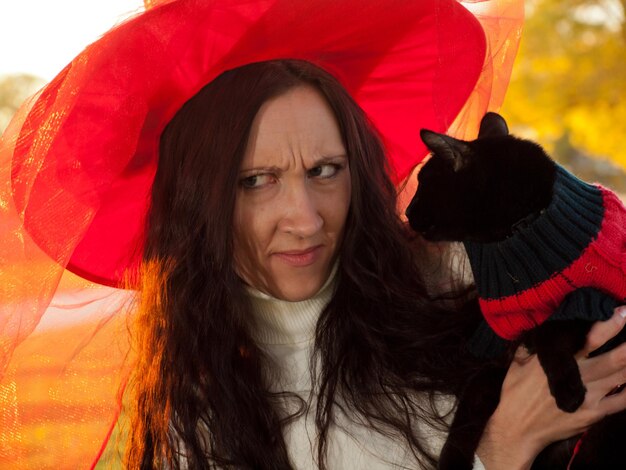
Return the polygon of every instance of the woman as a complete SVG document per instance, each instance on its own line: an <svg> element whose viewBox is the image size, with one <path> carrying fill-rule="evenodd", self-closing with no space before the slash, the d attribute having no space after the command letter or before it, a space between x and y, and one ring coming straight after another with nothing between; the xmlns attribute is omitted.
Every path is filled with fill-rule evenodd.
<svg viewBox="0 0 626 470"><path fill-rule="evenodd" d="M431 408L427 395L458 392L475 365L461 353L463 332L472 325L472 315L430 301L403 228L395 213L395 190L387 172L400 181L417 161L401 157L417 150L410 135L422 118L446 128L463 105L480 75L485 46L467 12L451 1L381 6L376 2L267 3L179 1L166 2L109 34L78 59L44 90L27 116L13 149L12 181L32 185L31 192L13 191L30 235L61 264L101 284L120 285L125 272L142 290L136 342L141 349L132 387L135 407L126 461L130 468L161 466L272 468L306 467L369 468L433 466L441 439L431 435L444 426L434 411L446 414L446 403ZM488 468L526 466L545 444L582 430L601 415L624 407L623 397L601 400L622 372L622 348L591 361L581 356L581 370L589 391L589 403L578 412L564 417L552 405L535 359L511 367L499 406L482 440L479 455ZM70 209L76 235L68 242L67 232L45 230L60 211ZM590 337L589 351L614 334L619 322L597 326ZM384 136L386 151L368 119L339 84L319 67L337 74ZM537 392L532 401L516 394L527 388ZM523 424L514 431L505 426L513 419ZM311 22L294 23L294 11ZM436 23L438 34L420 36ZM423 52L441 41L449 47ZM346 23L347 14L358 11L357 20ZM542 412L533 417L522 405ZM427 77L428 87L412 86ZM305 60L266 62L285 57ZM114 109L116 120L102 120ZM453 30L461 40L444 35Z"/></svg>
<svg viewBox="0 0 626 470"><path fill-rule="evenodd" d="M299 400L293 389L276 387L275 381L293 383L295 371L287 371L287 377L264 376L262 371L277 372L295 360L299 374L307 374L306 362L317 330L318 376L302 390L320 389L315 420L320 428L320 446L317 457L324 462L326 440L337 410L331 406L342 395L347 414L362 412L375 428L389 426L421 451L426 445L410 431L415 422L394 416L400 409L423 420L426 415L404 390L428 390L434 382L453 388L454 369L442 369L445 341L422 343L420 336L443 336L445 313L428 302L395 207L395 188L387 178L385 152L363 113L333 77L303 61L261 62L225 72L193 97L170 122L162 135L158 170L153 188L144 263L155 271L142 276L144 293L140 344L147 347L139 377L154 377L155 383L138 380L140 411L133 424L134 438L130 446L130 468L146 457L142 444L148 441L147 456L159 463L172 426L187 445L180 450L200 469L206 452L220 465L233 461L236 466L288 468L290 460L306 458L306 452L290 456L281 437L281 426L307 410L298 405L289 412L280 396L290 392L292 405ZM208 449L203 449L194 427L200 419L208 429ZM307 434L292 425L298 449ZM347 460L329 465L336 468L347 465Z"/></svg>

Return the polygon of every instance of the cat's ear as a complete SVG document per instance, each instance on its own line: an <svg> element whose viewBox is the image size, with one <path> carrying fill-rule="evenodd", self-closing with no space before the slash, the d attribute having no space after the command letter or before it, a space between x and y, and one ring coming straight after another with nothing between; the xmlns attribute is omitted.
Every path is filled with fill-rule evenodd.
<svg viewBox="0 0 626 470"><path fill-rule="evenodd" d="M508 127L503 117L498 114L494 112L489 112L484 115L481 121L478 138L488 137L507 136L509 133Z"/></svg>
<svg viewBox="0 0 626 470"><path fill-rule="evenodd" d="M424 129L420 131L421 139L432 152L435 157L441 158L451 163L454 170L456 172L463 168L467 161L467 157L470 153L470 149L466 142L454 138L449 136Z"/></svg>

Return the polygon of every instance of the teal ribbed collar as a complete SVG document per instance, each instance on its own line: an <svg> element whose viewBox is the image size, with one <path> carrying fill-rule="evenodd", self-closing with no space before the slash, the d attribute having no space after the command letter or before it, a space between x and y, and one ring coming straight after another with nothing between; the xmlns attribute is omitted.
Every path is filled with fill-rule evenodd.
<svg viewBox="0 0 626 470"><path fill-rule="evenodd" d="M527 224L515 229L511 236L501 241L485 243L464 241L480 298L495 299L506 297L530 288L546 280L572 263L598 234L604 215L603 197L600 188L582 181L557 164L552 201L536 218Z"/></svg>

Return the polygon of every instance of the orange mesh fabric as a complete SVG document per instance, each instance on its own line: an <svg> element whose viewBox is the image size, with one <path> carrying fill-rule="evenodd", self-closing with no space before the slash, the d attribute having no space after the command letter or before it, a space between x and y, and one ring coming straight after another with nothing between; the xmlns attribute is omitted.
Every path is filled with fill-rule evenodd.
<svg viewBox="0 0 626 470"><path fill-rule="evenodd" d="M120 394L131 364L127 318L132 308L133 293L93 283L68 274L65 269L77 252L84 250L85 236L93 227L104 204L101 192L79 192L68 189L67 182L81 182L86 188L97 187L106 189L119 163L103 159L83 173L80 159L72 160L73 131L65 133L61 141L56 133L81 107L77 91L104 59L100 47L76 58L51 84L22 107L0 140L0 468L23 469L76 469L93 467L107 444L120 410ZM469 88L461 95L447 92L446 87L455 87L453 78L425 83L423 93L431 97L433 83L441 88L430 109L435 130L450 128L457 136L472 135L486 109L497 109L502 102L519 37L522 18L522 0L462 2L476 15L486 34L488 51L480 79L468 99ZM278 7L287 17L294 0L226 2L241 5L236 23L241 26L238 55L224 55L225 65L260 57L250 52L250 26L246 21L258 14L254 6L267 10ZM395 165L400 180L424 155L401 141L388 140L393 153L401 156ZM138 101L131 92L119 108L99 117L107 123L128 112L139 112L155 103ZM353 95L371 97L369 113L377 113L376 96L385 90L373 85L365 91L347 77L347 83ZM323 24L327 15L324 9L310 8L306 13L307 21ZM151 13L173 6L176 0L146 0ZM51 148L62 148L66 166L45 158ZM355 15L362 11L363 0L346 0L340 3ZM144 31L156 45L166 32L156 29ZM102 130L95 120L79 132L97 134ZM444 19L435 10L425 28L432 28ZM403 100L402 91L388 95L378 104ZM304 54L302 58L314 60L335 72L332 62ZM234 31L222 27L211 34L227 36ZM299 37L302 44L315 43L315 37ZM403 2L389 0L388 5L399 9ZM55 210L28 211L37 205ZM391 123L380 121L376 123L384 131ZM82 124L80 119L72 121L72 131ZM100 76L95 79L106 82L116 77ZM104 98L100 95L92 95L90 104ZM421 124L415 120L415 139ZM123 144L141 147L142 141ZM16 166L16 149L22 156ZM280 54L281 44L271 54ZM264 51L264 44L259 43L256 49ZM148 119L141 126L155 124ZM157 89L152 99L160 97ZM55 240L47 245L41 240ZM106 453L106 460L116 455Z"/></svg>
<svg viewBox="0 0 626 470"><path fill-rule="evenodd" d="M460 2L478 19L486 33L487 43L487 51L483 68L480 78L467 102L449 129L450 134L460 139L471 140L476 138L481 118L488 111L497 111L503 103L511 72L521 36L524 13L524 6L523 1L515 0L465 0Z"/></svg>
<svg viewBox="0 0 626 470"><path fill-rule="evenodd" d="M89 468L99 454L119 410L119 393L127 375L124 360L129 351L126 326L122 315L116 315L120 303L105 298L74 309L50 307L34 332L16 349L0 386L0 399L3 405L0 432L0 468L23 469L39 469L43 468L68 469ZM74 318L78 313L82 318Z"/></svg>
<svg viewBox="0 0 626 470"><path fill-rule="evenodd" d="M64 269L35 244L24 229L22 220L13 203L8 177L11 141L5 137L13 134L9 128L0 144L0 180L2 184L0 195L0 390L0 468L15 469L69 469L88 468L101 448L119 409L118 391L125 378L124 359L129 353L128 337L121 306L128 293L90 284L78 279L62 282ZM68 232L68 257L73 241L86 228L77 221ZM18 125L23 115L23 109L14 119L12 126Z"/></svg>
<svg viewBox="0 0 626 470"><path fill-rule="evenodd" d="M449 125L448 133L454 137L466 140L472 140L476 138L481 118L488 111L498 111L503 103L521 36L524 17L524 2L519 0L459 0L470 11L471 11L481 24L486 35L487 43L487 51L481 75L465 105L454 121ZM415 193L417 186L416 169L404 182L399 193L398 208L400 214L404 214L405 210Z"/></svg>

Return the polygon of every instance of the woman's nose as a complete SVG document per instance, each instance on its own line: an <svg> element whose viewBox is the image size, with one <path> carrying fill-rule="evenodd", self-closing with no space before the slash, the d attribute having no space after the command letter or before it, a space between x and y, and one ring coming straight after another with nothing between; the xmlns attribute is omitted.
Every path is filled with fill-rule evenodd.
<svg viewBox="0 0 626 470"><path fill-rule="evenodd" d="M315 199L306 187L306 183L289 191L289 195L284 200L283 214L279 223L279 227L281 231L294 235L300 238L306 238L315 235L323 226L324 221L319 211L318 205Z"/></svg>

